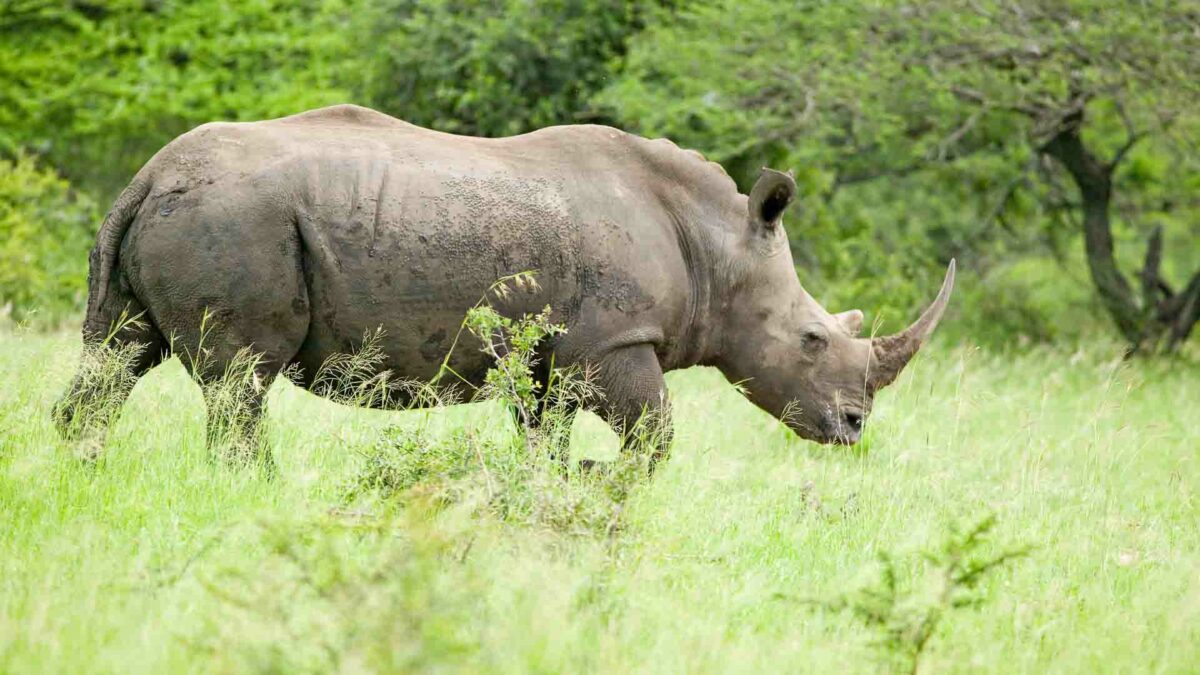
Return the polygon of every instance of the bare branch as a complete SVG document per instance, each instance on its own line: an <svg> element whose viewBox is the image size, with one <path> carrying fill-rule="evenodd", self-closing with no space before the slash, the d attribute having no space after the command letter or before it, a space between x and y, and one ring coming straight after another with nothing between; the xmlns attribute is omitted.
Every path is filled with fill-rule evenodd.
<svg viewBox="0 0 1200 675"><path fill-rule="evenodd" d="M988 105L985 103L968 117L966 121L945 138L938 143L938 150L936 159L943 162L947 157L951 148L956 145L975 127L979 120L988 109Z"/></svg>
<svg viewBox="0 0 1200 675"><path fill-rule="evenodd" d="M1183 291L1176 296L1172 301L1178 301L1178 309L1173 313L1171 331L1168 343L1168 350L1172 350L1188 338L1195 324L1200 321L1200 271L1197 271Z"/></svg>
<svg viewBox="0 0 1200 675"><path fill-rule="evenodd" d="M1116 152L1110 161L1106 163L1106 168L1110 174L1114 171L1127 154L1134 146L1140 140L1145 137L1145 134L1136 134L1128 137L1126 141Z"/></svg>
<svg viewBox="0 0 1200 675"><path fill-rule="evenodd" d="M832 201L841 187L867 182L886 177L901 178L926 168L928 164L924 162L916 162L895 168L885 167L854 173L846 172L844 166L835 166L834 171L834 179L830 187L825 193L824 198L827 203Z"/></svg>
<svg viewBox="0 0 1200 675"><path fill-rule="evenodd" d="M1028 176L1036 167L1039 160L1039 155L1033 154L1017 176L1007 184L995 206L990 211L972 237L982 236L991 226L994 222L998 222L1007 229L1008 228L1003 216L1009 202L1021 186L1028 184Z"/></svg>
<svg viewBox="0 0 1200 675"><path fill-rule="evenodd" d="M985 95L973 89L953 84L950 88L951 93L963 100L988 107L993 107L1022 113L1035 118L1040 118L1045 116L1046 109L1021 103L999 104L989 101Z"/></svg>
<svg viewBox="0 0 1200 675"><path fill-rule="evenodd" d="M993 13L989 11L974 0L968 0L968 4L976 13L989 19L994 19Z"/></svg>
<svg viewBox="0 0 1200 675"><path fill-rule="evenodd" d="M1175 295L1163 301L1160 305L1160 317L1166 319L1181 312L1191 293L1200 290L1200 270L1196 273L1182 291Z"/></svg>
<svg viewBox="0 0 1200 675"><path fill-rule="evenodd" d="M1110 161L1106 164L1108 172L1111 174L1134 146L1134 145L1147 134L1137 131L1136 127L1123 102L1119 96L1114 99L1114 105L1125 126L1127 138L1125 142L1116 152Z"/></svg>
<svg viewBox="0 0 1200 675"><path fill-rule="evenodd" d="M1023 11L1019 3L1010 1L1008 4L1012 12L1017 18L1020 24L1024 25L1028 25L1028 20Z"/></svg>
<svg viewBox="0 0 1200 675"><path fill-rule="evenodd" d="M1124 104L1123 100L1119 96L1114 98L1113 102L1116 109L1124 124L1128 136L1136 136L1136 127Z"/></svg>

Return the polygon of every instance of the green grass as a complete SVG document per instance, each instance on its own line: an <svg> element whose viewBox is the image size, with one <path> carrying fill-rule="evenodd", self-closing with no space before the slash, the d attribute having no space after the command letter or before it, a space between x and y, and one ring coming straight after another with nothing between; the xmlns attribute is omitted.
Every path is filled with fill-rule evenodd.
<svg viewBox="0 0 1200 675"><path fill-rule="evenodd" d="M905 583L920 585L925 564L916 554L939 543L950 525L995 511L994 547L1032 544L1030 556L1003 566L982 582L983 606L947 614L921 665L924 672L1195 672L1200 660L1200 367L1178 361L1121 365L1104 346L1076 353L1048 350L1004 357L937 345L879 398L864 451L820 447L799 440L739 396L714 370L670 374L677 430L673 458L629 497L616 535L565 533L535 524L505 521L466 500L446 505L416 493L402 500L346 503L346 489L385 427L428 424L440 434L466 427L493 436L513 433L511 421L492 404L425 412L389 413L345 409L283 384L271 392L268 437L280 471L273 481L257 470L212 462L203 447L202 396L175 360L155 370L136 387L99 460L85 460L53 433L48 411L72 373L79 346L75 338L9 331L0 337L0 672L344 671L417 670L540 672L876 672L884 662L869 631L852 616L807 601L834 598L876 577L878 552L896 554ZM575 429L574 446L595 456L614 452L616 440L596 418L585 415Z"/></svg>

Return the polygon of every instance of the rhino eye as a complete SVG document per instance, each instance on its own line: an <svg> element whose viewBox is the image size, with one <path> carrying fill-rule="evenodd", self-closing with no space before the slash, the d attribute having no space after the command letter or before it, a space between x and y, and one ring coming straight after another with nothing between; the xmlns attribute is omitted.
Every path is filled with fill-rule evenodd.
<svg viewBox="0 0 1200 675"><path fill-rule="evenodd" d="M815 330L805 330L802 335L802 341L805 349L812 353L817 353L824 350L827 345L827 336L822 332Z"/></svg>

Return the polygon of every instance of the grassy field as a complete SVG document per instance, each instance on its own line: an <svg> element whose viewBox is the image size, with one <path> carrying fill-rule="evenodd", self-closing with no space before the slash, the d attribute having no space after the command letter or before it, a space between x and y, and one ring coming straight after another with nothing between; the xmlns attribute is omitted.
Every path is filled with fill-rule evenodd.
<svg viewBox="0 0 1200 675"><path fill-rule="evenodd" d="M457 430L501 437L514 433L504 412L489 404L407 414L351 410L281 384L271 392L269 437L279 476L211 461L203 446L202 398L177 361L169 361L139 383L98 460L85 460L54 435L47 411L71 375L79 345L72 335L0 334L0 672L372 671L637 672L874 672L896 664L877 644L878 633L853 614L823 604L875 582L881 551L895 556L904 606L925 607L938 596L934 564L920 557L955 525L993 512L999 521L984 552L1029 544L1033 550L987 575L979 588L979 606L948 610L921 659L922 672L1197 672L1200 657L1200 367L1174 361L1121 365L1104 346L1083 352L1045 351L1002 357L938 344L880 397L864 450L828 449L798 440L739 396L715 371L701 369L669 375L678 423L674 455L652 480L634 487L615 528L574 528L569 507L560 523L498 516L468 492L449 500L420 485L394 497L347 495L387 428L424 425L443 437ZM575 428L574 447L598 456L614 452L616 439L595 417L583 416Z"/></svg>

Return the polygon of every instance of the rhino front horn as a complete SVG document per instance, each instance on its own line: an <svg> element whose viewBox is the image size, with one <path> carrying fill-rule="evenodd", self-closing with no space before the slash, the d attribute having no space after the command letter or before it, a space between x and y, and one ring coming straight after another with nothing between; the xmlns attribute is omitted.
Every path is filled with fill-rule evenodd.
<svg viewBox="0 0 1200 675"><path fill-rule="evenodd" d="M954 285L956 265L953 258L949 264L942 286L935 300L924 312L919 319L901 333L872 340L872 361L868 375L868 384L871 391L875 391L893 382L937 326L947 306Z"/></svg>

